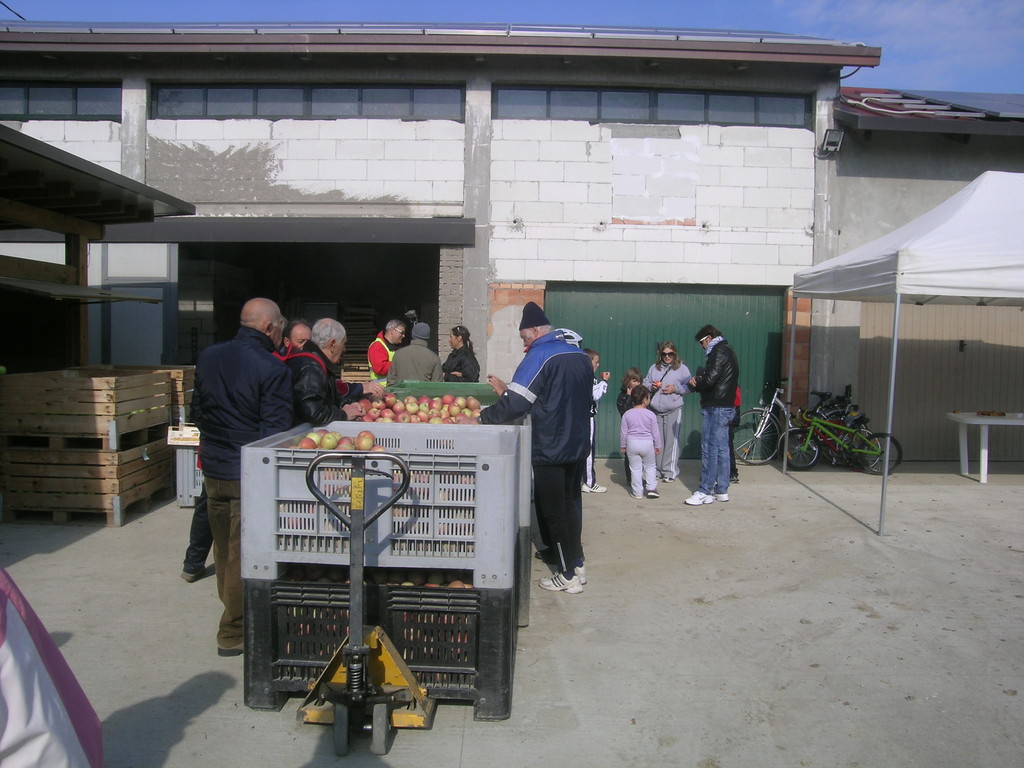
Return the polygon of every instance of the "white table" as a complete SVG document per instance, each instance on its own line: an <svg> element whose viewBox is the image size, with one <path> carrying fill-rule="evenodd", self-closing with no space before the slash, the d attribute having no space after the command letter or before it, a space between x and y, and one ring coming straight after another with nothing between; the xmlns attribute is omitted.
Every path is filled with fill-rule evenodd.
<svg viewBox="0 0 1024 768"><path fill-rule="evenodd" d="M967 432L968 424L978 425L980 434L980 451L979 455L980 473L980 483L987 483L988 469L988 450L989 430L990 426L1013 426L1024 427L1024 414L1012 413L1005 416L981 416L974 412L964 412L960 413L946 413L947 418L958 423L959 443L960 473L965 476L969 475Z"/></svg>

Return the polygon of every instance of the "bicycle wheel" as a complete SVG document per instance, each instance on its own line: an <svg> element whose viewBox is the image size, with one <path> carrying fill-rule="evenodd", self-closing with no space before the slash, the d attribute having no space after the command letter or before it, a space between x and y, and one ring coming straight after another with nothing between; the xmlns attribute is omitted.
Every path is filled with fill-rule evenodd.
<svg viewBox="0 0 1024 768"><path fill-rule="evenodd" d="M867 472L881 475L883 470L885 450L885 438L889 436L889 459L886 474L891 474L902 461L902 448L895 438L884 433L860 432L854 442L855 455L860 466Z"/></svg>
<svg viewBox="0 0 1024 768"><path fill-rule="evenodd" d="M749 465L760 465L771 461L778 454L781 431L777 420L767 408L753 408L741 413L734 434L734 454L737 460Z"/></svg>
<svg viewBox="0 0 1024 768"><path fill-rule="evenodd" d="M821 459L821 448L818 439L806 429L794 429L788 433L788 449L786 454L788 466L795 471L803 471L813 469Z"/></svg>

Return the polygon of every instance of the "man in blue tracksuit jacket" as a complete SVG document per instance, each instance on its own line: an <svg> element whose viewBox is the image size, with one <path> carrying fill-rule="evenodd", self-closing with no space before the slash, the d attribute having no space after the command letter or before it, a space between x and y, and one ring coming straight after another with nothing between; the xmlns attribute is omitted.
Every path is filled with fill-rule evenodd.
<svg viewBox="0 0 1024 768"><path fill-rule="evenodd" d="M592 397L593 369L589 356L580 349L566 342L559 331L553 330L543 310L532 301L524 307L520 336L526 347L526 356L516 370L511 383L505 389L492 375L488 378L500 395L498 402L480 412L480 422L486 424L510 423L530 413L532 422L532 460L534 480L534 496L538 517L548 536L548 544L555 553L557 572L540 580L541 588L575 594L582 592L585 575L581 537L582 518L581 485L585 462L590 448L589 432Z"/></svg>

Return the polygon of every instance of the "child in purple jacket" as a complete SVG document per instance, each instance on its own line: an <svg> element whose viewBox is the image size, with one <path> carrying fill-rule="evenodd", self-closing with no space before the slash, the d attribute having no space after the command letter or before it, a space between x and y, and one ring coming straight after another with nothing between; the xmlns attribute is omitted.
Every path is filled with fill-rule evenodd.
<svg viewBox="0 0 1024 768"><path fill-rule="evenodd" d="M620 448L629 461L631 489L630 496L637 499L643 498L644 485L647 489L647 498L658 499L655 457L662 451L662 440L656 416L648 407L651 399L650 390L642 385L636 385L630 395L632 407L623 414L620 429Z"/></svg>

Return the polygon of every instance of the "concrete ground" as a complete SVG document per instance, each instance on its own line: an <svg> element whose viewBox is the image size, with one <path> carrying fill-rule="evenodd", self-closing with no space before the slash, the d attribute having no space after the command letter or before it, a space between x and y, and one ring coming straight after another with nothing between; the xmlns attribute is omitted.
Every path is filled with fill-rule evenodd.
<svg viewBox="0 0 1024 768"><path fill-rule="evenodd" d="M216 656L214 634L219 608L212 577L190 585L178 577L191 512L170 503L115 529L84 525L0 525L0 565L8 569L56 639L104 724L108 768L330 766L334 765L459 768L547 766L568 761L577 766L681 766L699 768L886 766L1021 766L1024 751L1024 465L996 463L987 486L957 475L955 464L906 463L890 482L884 537L877 536L880 478L828 467L784 477L777 466L743 467L731 501L692 509L682 501L696 485L699 464L684 461L681 482L662 484L660 501L628 499L620 460L603 465L598 477L611 491L584 497L589 586L580 596L533 591L531 625L519 633L511 719L476 723L467 704L441 704L432 731L400 731L388 757L371 756L368 739L356 740L347 759L333 756L330 728L296 723L297 698L278 713L248 710L242 702L242 662ZM534 578L546 573L537 560Z"/></svg>

